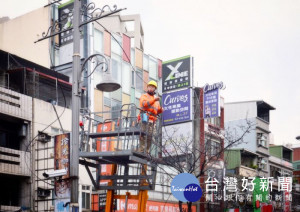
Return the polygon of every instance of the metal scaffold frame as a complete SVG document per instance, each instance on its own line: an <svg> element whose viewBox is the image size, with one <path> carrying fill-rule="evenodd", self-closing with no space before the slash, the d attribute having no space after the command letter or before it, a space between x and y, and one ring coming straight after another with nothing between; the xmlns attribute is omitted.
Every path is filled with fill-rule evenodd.
<svg viewBox="0 0 300 212"><path fill-rule="evenodd" d="M141 124L149 125L151 121L148 118L147 122L142 123L136 114L146 113L146 115L150 115L149 112L143 111L134 104L124 104L119 111L114 111L92 112L82 109L81 113L86 126L86 130L82 126L79 158L80 157L79 163L84 165L96 190L107 190L106 207L105 211L112 211L114 199L138 199L138 203L139 211L145 211L148 194L148 190L153 190L155 187L157 164L154 162L158 155L160 137L159 135L160 119L158 118L155 125L155 129L152 134L142 129ZM145 142L146 146L142 149L140 143L141 136L146 140L151 136L151 148L147 148L147 142ZM138 191L138 195L132 195L128 192L124 195L116 194L116 191L133 190ZM101 165L107 165L111 166L110 173L101 173ZM90 168L96 168L96 180L93 176ZM88 144L92 141L93 151L89 151ZM103 121L99 121L100 116Z"/></svg>

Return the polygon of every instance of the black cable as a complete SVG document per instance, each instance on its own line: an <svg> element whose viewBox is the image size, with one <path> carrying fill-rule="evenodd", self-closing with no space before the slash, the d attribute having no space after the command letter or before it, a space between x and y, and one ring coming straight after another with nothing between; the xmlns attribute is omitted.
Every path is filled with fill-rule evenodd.
<svg viewBox="0 0 300 212"><path fill-rule="evenodd" d="M59 117L58 115L57 118L43 129L44 130L40 131L39 132L43 132L47 129L58 120L60 123L60 117L64 114L66 106L66 98L62 87L58 80L58 72L52 69L51 70L55 71L56 77L56 79L61 90L64 100L64 107L62 112ZM25 159L25 163L27 167L31 172L37 179L42 181L47 184L53 186L55 186L56 185L46 182L46 180L39 178L34 172L36 171L31 168L27 163ZM35 143L34 141L39 135L39 133L29 142L29 143L26 148L26 153L28 150L29 146L34 144ZM51 66L52 68L54 64L52 59L50 49L49 50L49 54ZM16 62L18 63L17 60ZM54 105L53 106L54 108Z"/></svg>

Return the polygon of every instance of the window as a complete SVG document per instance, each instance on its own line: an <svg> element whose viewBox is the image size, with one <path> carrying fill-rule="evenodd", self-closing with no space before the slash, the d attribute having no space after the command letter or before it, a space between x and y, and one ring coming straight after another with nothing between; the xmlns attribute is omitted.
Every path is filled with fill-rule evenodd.
<svg viewBox="0 0 300 212"><path fill-rule="evenodd" d="M103 33L100 31L96 29L94 29L94 49L95 53L103 53Z"/></svg>
<svg viewBox="0 0 300 212"><path fill-rule="evenodd" d="M131 51L131 64L135 64L135 49L132 48ZM133 43L131 39L131 45Z"/></svg>
<svg viewBox="0 0 300 212"><path fill-rule="evenodd" d="M120 115L120 111L122 106L122 102L114 100L112 100L111 104L112 116L112 120L113 120L117 121L116 120Z"/></svg>
<svg viewBox="0 0 300 212"><path fill-rule="evenodd" d="M90 209L90 193L82 192L82 208L86 209Z"/></svg>
<svg viewBox="0 0 300 212"><path fill-rule="evenodd" d="M114 56L113 54L111 61L111 72L113 79L114 79L119 83L121 84L121 80L122 78L121 73L122 75L121 70L121 58L117 56Z"/></svg>
<svg viewBox="0 0 300 212"><path fill-rule="evenodd" d="M140 91L143 91L143 75L142 71L138 70L136 70L136 78L135 76L136 80L136 89Z"/></svg>
<svg viewBox="0 0 300 212"><path fill-rule="evenodd" d="M118 55L122 55L122 47L121 49L122 44L122 40L121 36L120 36L116 34L112 34L113 37L111 39L111 46L112 52Z"/></svg>
<svg viewBox="0 0 300 212"><path fill-rule="evenodd" d="M260 146L267 147L267 136L263 133L258 133L257 135L258 145Z"/></svg>
<svg viewBox="0 0 300 212"><path fill-rule="evenodd" d="M82 186L82 208L85 209L90 209L90 186Z"/></svg>
<svg viewBox="0 0 300 212"><path fill-rule="evenodd" d="M149 63L149 77L155 79L157 79L157 70L158 72L157 60L151 57L150 56Z"/></svg>
<svg viewBox="0 0 300 212"><path fill-rule="evenodd" d="M135 83L135 72L133 69L132 71L131 74L132 72L131 77L131 86L134 87Z"/></svg>
<svg viewBox="0 0 300 212"><path fill-rule="evenodd" d="M123 67L122 72L123 72L122 79L122 91L125 93L130 94L131 86L131 68L128 63L123 63Z"/></svg>
<svg viewBox="0 0 300 212"><path fill-rule="evenodd" d="M266 170L267 168L267 160L265 159L261 159L261 161L259 163L259 168L262 170Z"/></svg>
<svg viewBox="0 0 300 212"><path fill-rule="evenodd" d="M206 146L207 156L209 157L218 156L218 154L220 151L221 145L219 141L215 140L214 140L210 138L211 139L207 139L206 142Z"/></svg>
<svg viewBox="0 0 300 212"><path fill-rule="evenodd" d="M209 123L215 126L220 127L220 117L217 117L213 118L209 118L207 119L207 123Z"/></svg>
<svg viewBox="0 0 300 212"><path fill-rule="evenodd" d="M149 71L149 56L144 54L143 59L143 69Z"/></svg>

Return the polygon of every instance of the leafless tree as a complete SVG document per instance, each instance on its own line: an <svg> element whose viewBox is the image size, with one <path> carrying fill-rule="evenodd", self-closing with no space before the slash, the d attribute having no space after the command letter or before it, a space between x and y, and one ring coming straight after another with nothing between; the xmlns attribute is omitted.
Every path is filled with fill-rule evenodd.
<svg viewBox="0 0 300 212"><path fill-rule="evenodd" d="M204 176L207 171L215 164L224 161L224 151L245 142L245 136L255 129L253 123L246 118L244 124L232 129L228 128L223 130L209 129L205 134L199 136L205 136L205 142L200 143L200 140L196 140L184 128L184 133L179 134L180 129L176 125L173 127L169 126L167 130L163 126L162 131L162 140L161 144L157 145L159 149L160 155L159 159L152 157L157 162L158 166L169 178L173 178L173 176L182 173L189 173L194 175L198 179ZM187 202L188 212L192 211L192 202ZM183 211L182 205L183 203L179 200L179 207L180 211ZM165 167L171 168L174 172L170 174ZM215 139L219 139L220 142L216 146Z"/></svg>

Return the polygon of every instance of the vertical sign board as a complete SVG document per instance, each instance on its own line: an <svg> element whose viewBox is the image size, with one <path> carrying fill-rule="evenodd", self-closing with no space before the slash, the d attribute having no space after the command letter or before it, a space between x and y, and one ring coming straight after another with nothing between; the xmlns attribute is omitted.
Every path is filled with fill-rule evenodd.
<svg viewBox="0 0 300 212"><path fill-rule="evenodd" d="M115 138L111 137L107 137L109 138L103 138L97 139L97 152L103 152L110 151L114 151L114 146L115 142L112 140ZM105 122L107 123L99 124L97 128L97 132L106 132L113 131L114 129L114 122ZM102 164L101 167L101 171L100 175L112 175L112 165L108 164ZM105 185L111 180L102 180L101 179L100 184L104 185L105 183Z"/></svg>
<svg viewBox="0 0 300 212"><path fill-rule="evenodd" d="M162 153L163 157L182 155L186 154L192 151L193 143L193 123L191 122L184 122L186 123L175 124L173 125L163 126L162 131Z"/></svg>
<svg viewBox="0 0 300 212"><path fill-rule="evenodd" d="M70 162L69 164L70 158L70 133L65 133L67 134L63 134L55 136L54 145L55 152L54 165L54 170L65 169L67 170L67 174L63 176L61 181L55 181L55 212L69 212L69 205L65 206L67 202L70 202L70 182L68 179L70 175Z"/></svg>
<svg viewBox="0 0 300 212"><path fill-rule="evenodd" d="M163 61L162 70L162 91L165 92L171 91L179 89L186 88L192 86L192 81L193 75L192 77L193 62L192 57L188 56L176 59L164 62Z"/></svg>
<svg viewBox="0 0 300 212"><path fill-rule="evenodd" d="M72 26L73 24L72 22L73 16L72 12L74 7L74 0L67 2L66 3L59 6L58 9L59 16L60 22L60 30L64 30ZM73 30L68 30L64 32L59 34L59 42L60 46L70 43L73 41Z"/></svg>
<svg viewBox="0 0 300 212"><path fill-rule="evenodd" d="M220 117L220 103L221 105L220 98L220 91L221 89L225 89L223 82L219 82L211 85L207 84L204 86L203 91L204 95L203 108L203 117L206 118L211 118Z"/></svg>
<svg viewBox="0 0 300 212"><path fill-rule="evenodd" d="M219 89L217 88L218 89L210 90L204 93L203 112L204 113L203 116L205 118L212 118L219 117L220 115L220 100Z"/></svg>
<svg viewBox="0 0 300 212"><path fill-rule="evenodd" d="M73 26L73 16L74 0L71 0L67 2L58 6L58 13L60 24L60 31L65 30ZM73 29L71 29L59 34L59 44L60 46L73 42ZM85 1L81 1L81 5L82 7L85 3ZM81 32L81 36L83 35Z"/></svg>
<svg viewBox="0 0 300 212"><path fill-rule="evenodd" d="M162 112L163 125L167 125L172 124L189 121L192 119L192 89L184 89L186 90L182 90L168 93L164 93L162 96L162 103L164 110L163 114Z"/></svg>

